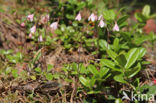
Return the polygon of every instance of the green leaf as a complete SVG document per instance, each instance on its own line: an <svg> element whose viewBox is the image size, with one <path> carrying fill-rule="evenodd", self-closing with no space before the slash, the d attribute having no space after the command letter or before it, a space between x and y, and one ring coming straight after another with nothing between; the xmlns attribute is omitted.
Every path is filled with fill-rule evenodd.
<svg viewBox="0 0 156 103"><path fill-rule="evenodd" d="M53 79L53 75L51 73L47 73L49 74L46 74L46 79L48 80L52 80Z"/></svg>
<svg viewBox="0 0 156 103"><path fill-rule="evenodd" d="M87 75L87 71L86 68L82 63L80 66L80 73L86 73Z"/></svg>
<svg viewBox="0 0 156 103"><path fill-rule="evenodd" d="M141 64L147 65L152 63L149 61L142 61Z"/></svg>
<svg viewBox="0 0 156 103"><path fill-rule="evenodd" d="M136 19L140 22L144 22L145 24L146 20L146 17L140 13L136 13L135 16Z"/></svg>
<svg viewBox="0 0 156 103"><path fill-rule="evenodd" d="M156 12L155 14L153 14L149 17L152 18L156 18Z"/></svg>
<svg viewBox="0 0 156 103"><path fill-rule="evenodd" d="M100 63L102 66L106 66L110 68L114 68L115 66L114 62L113 62L110 60L105 59L101 59L100 62Z"/></svg>
<svg viewBox="0 0 156 103"><path fill-rule="evenodd" d="M55 32L57 35L61 35L62 34L62 30L61 32L62 28L61 27L61 31L60 29L56 29ZM63 30L64 30L64 29L63 28Z"/></svg>
<svg viewBox="0 0 156 103"><path fill-rule="evenodd" d="M6 74L9 74L11 72L12 68L11 67L7 67L5 71Z"/></svg>
<svg viewBox="0 0 156 103"><path fill-rule="evenodd" d="M138 59L140 59L146 54L147 50L144 48L139 48L139 53L140 51Z"/></svg>
<svg viewBox="0 0 156 103"><path fill-rule="evenodd" d="M93 0L86 0L88 4L92 4L93 2Z"/></svg>
<svg viewBox="0 0 156 103"><path fill-rule="evenodd" d="M80 76L79 79L82 84L87 87L91 87L88 85L90 85L88 80L82 76Z"/></svg>
<svg viewBox="0 0 156 103"><path fill-rule="evenodd" d="M128 18L129 16L126 15L122 17L117 21L117 23L119 26L123 24Z"/></svg>
<svg viewBox="0 0 156 103"><path fill-rule="evenodd" d="M155 95L156 93L156 86L144 85L140 87L139 86L139 90L142 92L146 91L146 93L149 99L150 96L151 98L151 94Z"/></svg>
<svg viewBox="0 0 156 103"><path fill-rule="evenodd" d="M5 9L4 11L1 7L0 10L0 12L3 13L5 12Z"/></svg>
<svg viewBox="0 0 156 103"><path fill-rule="evenodd" d="M68 0L68 2L72 4L76 4L77 2L77 0Z"/></svg>
<svg viewBox="0 0 156 103"><path fill-rule="evenodd" d="M129 78L131 78L137 74L141 69L141 64L139 62L136 67L132 68L125 72L125 75Z"/></svg>
<svg viewBox="0 0 156 103"><path fill-rule="evenodd" d="M156 94L156 86L149 86L149 91L146 93L149 95L154 94L152 95Z"/></svg>
<svg viewBox="0 0 156 103"><path fill-rule="evenodd" d="M110 49L110 47L108 43L104 40L99 40L99 45L101 49L101 50L105 50Z"/></svg>
<svg viewBox="0 0 156 103"><path fill-rule="evenodd" d="M107 51L108 54L114 61L117 56L117 54L110 49L108 50Z"/></svg>
<svg viewBox="0 0 156 103"><path fill-rule="evenodd" d="M83 103L91 103L89 102L84 98L83 99Z"/></svg>
<svg viewBox="0 0 156 103"><path fill-rule="evenodd" d="M108 10L104 11L103 17L105 18L103 19L110 20L114 20L116 16L115 12L112 10Z"/></svg>
<svg viewBox="0 0 156 103"><path fill-rule="evenodd" d="M145 5L142 11L142 14L147 17L151 16L150 15L150 6L149 5Z"/></svg>
<svg viewBox="0 0 156 103"><path fill-rule="evenodd" d="M59 79L60 78L60 74L53 74L53 78L55 79Z"/></svg>
<svg viewBox="0 0 156 103"><path fill-rule="evenodd" d="M75 27L79 26L78 25L78 23L79 22L76 21L72 22L72 25Z"/></svg>
<svg viewBox="0 0 156 103"><path fill-rule="evenodd" d="M79 64L75 63L72 63L72 68L75 72L76 71L79 69Z"/></svg>
<svg viewBox="0 0 156 103"><path fill-rule="evenodd" d="M92 74L97 75L99 73L95 66L91 64L88 66L88 69Z"/></svg>
<svg viewBox="0 0 156 103"><path fill-rule="evenodd" d="M83 2L78 3L78 9L77 7L76 11L80 11L80 9L84 8L86 6L85 2L81 1Z"/></svg>
<svg viewBox="0 0 156 103"><path fill-rule="evenodd" d="M109 75L104 76L103 81L104 81L111 76L111 73L107 74Z"/></svg>
<svg viewBox="0 0 156 103"><path fill-rule="evenodd" d="M138 45L139 45L146 41L150 40L150 39L147 35L143 35L143 36L136 38L135 37L134 43Z"/></svg>
<svg viewBox="0 0 156 103"><path fill-rule="evenodd" d="M124 75L123 74L119 74L119 75L114 76L114 80L121 83L128 84L128 82L124 80Z"/></svg>
<svg viewBox="0 0 156 103"><path fill-rule="evenodd" d="M16 63L17 63L17 61L15 57L11 55L6 55L6 56L9 61L9 62Z"/></svg>
<svg viewBox="0 0 156 103"><path fill-rule="evenodd" d="M53 69L53 65L49 64L48 64L47 68L47 72L49 72Z"/></svg>
<svg viewBox="0 0 156 103"><path fill-rule="evenodd" d="M127 26L128 26L128 22L125 22L119 25L120 30L121 29Z"/></svg>
<svg viewBox="0 0 156 103"><path fill-rule="evenodd" d="M73 75L77 75L79 73L76 71L72 71L71 74Z"/></svg>
<svg viewBox="0 0 156 103"><path fill-rule="evenodd" d="M17 78L18 76L18 70L16 69L12 69L12 74L14 78Z"/></svg>
<svg viewBox="0 0 156 103"><path fill-rule="evenodd" d="M16 55L16 57L18 60L22 60L22 56L23 57L21 53L19 51Z"/></svg>
<svg viewBox="0 0 156 103"><path fill-rule="evenodd" d="M30 77L32 80L36 80L36 77L34 76L30 76Z"/></svg>
<svg viewBox="0 0 156 103"><path fill-rule="evenodd" d="M98 94L102 92L100 91L98 91L92 90L86 93L89 94ZM96 103L96 102L95 101L95 103Z"/></svg>
<svg viewBox="0 0 156 103"><path fill-rule="evenodd" d="M100 71L99 74L101 78L107 74L109 70L109 68L102 67L101 69L100 67Z"/></svg>
<svg viewBox="0 0 156 103"><path fill-rule="evenodd" d="M124 55L125 54L120 54L120 55L116 57L116 60L120 66L124 67L127 61Z"/></svg>
<svg viewBox="0 0 156 103"><path fill-rule="evenodd" d="M101 59L100 62L101 66L105 66L110 68L115 71L122 72L122 70L117 68L115 68L115 63L110 60L105 59Z"/></svg>
<svg viewBox="0 0 156 103"><path fill-rule="evenodd" d="M94 86L96 81L97 80L93 77L95 76L91 77L91 79L88 79L90 87L90 88Z"/></svg>
<svg viewBox="0 0 156 103"><path fill-rule="evenodd" d="M69 19L74 20L75 16L68 14L66 14L66 17Z"/></svg>
<svg viewBox="0 0 156 103"><path fill-rule="evenodd" d="M118 52L120 48L119 44L119 40L120 39L116 38L115 39L113 42L113 49L117 52Z"/></svg>
<svg viewBox="0 0 156 103"><path fill-rule="evenodd" d="M41 56L41 51L39 51L39 53L38 51L32 61L32 65L33 64L38 60L39 60L39 59Z"/></svg>
<svg viewBox="0 0 156 103"><path fill-rule="evenodd" d="M38 67L36 68L35 69L36 72L41 73L41 68Z"/></svg>
<svg viewBox="0 0 156 103"><path fill-rule="evenodd" d="M138 58L140 52L139 49L135 48L131 49L128 53L126 57L127 61L126 65L125 66L126 69L130 68L136 61Z"/></svg>
<svg viewBox="0 0 156 103"><path fill-rule="evenodd" d="M123 38L124 39L128 42L132 42L132 37L131 39L132 34L129 32L120 32L120 33Z"/></svg>
<svg viewBox="0 0 156 103"><path fill-rule="evenodd" d="M150 40L152 41L156 40L156 34L155 36L154 32L150 32L148 36L149 36Z"/></svg>

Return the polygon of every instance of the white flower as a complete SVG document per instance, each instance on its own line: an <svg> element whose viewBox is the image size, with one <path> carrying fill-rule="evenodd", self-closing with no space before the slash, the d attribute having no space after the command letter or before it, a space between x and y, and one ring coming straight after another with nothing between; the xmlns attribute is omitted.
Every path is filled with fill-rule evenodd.
<svg viewBox="0 0 156 103"><path fill-rule="evenodd" d="M97 25L102 28L105 26L106 26L106 25L103 20L100 20L99 24Z"/></svg>
<svg viewBox="0 0 156 103"><path fill-rule="evenodd" d="M34 25L30 30L30 31L32 34L36 32L36 26Z"/></svg>
<svg viewBox="0 0 156 103"><path fill-rule="evenodd" d="M76 20L80 21L81 19L81 14L79 12L75 19Z"/></svg>
<svg viewBox="0 0 156 103"><path fill-rule="evenodd" d="M88 20L90 21L90 19L93 23L96 19L97 21L97 16L93 13L89 16Z"/></svg>
<svg viewBox="0 0 156 103"><path fill-rule="evenodd" d="M27 19L32 22L33 20L34 14L31 14L27 16Z"/></svg>
<svg viewBox="0 0 156 103"><path fill-rule="evenodd" d="M49 26L54 30L56 30L58 27L58 22L54 22Z"/></svg>
<svg viewBox="0 0 156 103"><path fill-rule="evenodd" d="M119 31L119 27L117 23L116 22L113 28L113 31Z"/></svg>

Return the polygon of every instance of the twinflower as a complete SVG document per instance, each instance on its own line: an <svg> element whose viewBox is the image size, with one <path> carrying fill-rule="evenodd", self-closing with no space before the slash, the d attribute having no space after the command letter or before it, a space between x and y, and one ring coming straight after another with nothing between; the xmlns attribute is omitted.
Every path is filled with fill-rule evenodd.
<svg viewBox="0 0 156 103"><path fill-rule="evenodd" d="M32 22L34 17L34 14L31 14L27 16L27 20L28 20Z"/></svg>
<svg viewBox="0 0 156 103"><path fill-rule="evenodd" d="M91 20L93 22L97 20L97 16L93 13L89 16L88 20L90 21Z"/></svg>
<svg viewBox="0 0 156 103"><path fill-rule="evenodd" d="M58 22L54 22L49 26L54 30L56 30L58 27Z"/></svg>
<svg viewBox="0 0 156 103"><path fill-rule="evenodd" d="M81 16L80 11L75 18L75 20L81 21L79 20L81 20Z"/></svg>
<svg viewBox="0 0 156 103"><path fill-rule="evenodd" d="M31 29L30 27L30 31L32 34L36 32L36 26L34 25Z"/></svg>
<svg viewBox="0 0 156 103"><path fill-rule="evenodd" d="M43 38L41 34L38 39L39 42L42 42L43 40Z"/></svg>
<svg viewBox="0 0 156 103"><path fill-rule="evenodd" d="M113 31L119 31L119 27L117 23L116 22L113 28Z"/></svg>
<svg viewBox="0 0 156 103"><path fill-rule="evenodd" d="M102 19L101 19L98 25L99 27L103 28L105 25L106 27L106 25Z"/></svg>

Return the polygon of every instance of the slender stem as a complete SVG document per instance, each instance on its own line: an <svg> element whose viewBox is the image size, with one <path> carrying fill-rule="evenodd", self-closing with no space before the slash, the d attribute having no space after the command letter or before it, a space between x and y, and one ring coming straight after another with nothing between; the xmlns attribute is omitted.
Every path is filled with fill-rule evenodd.
<svg viewBox="0 0 156 103"><path fill-rule="evenodd" d="M109 37L110 36L108 28L107 29L107 49L108 49Z"/></svg>

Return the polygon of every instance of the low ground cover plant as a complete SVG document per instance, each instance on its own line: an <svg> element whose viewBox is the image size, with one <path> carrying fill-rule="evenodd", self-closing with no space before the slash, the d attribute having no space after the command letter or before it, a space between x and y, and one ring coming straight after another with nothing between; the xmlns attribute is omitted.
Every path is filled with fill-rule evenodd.
<svg viewBox="0 0 156 103"><path fill-rule="evenodd" d="M0 44L0 96L0 102L19 102L23 103L27 102L38 103L84 103L128 103L133 102L137 103L155 101L156 88L155 69L155 43L156 39L155 30L148 33L145 30L148 20L154 19L156 16L152 11L150 5L144 5L139 12L136 12L131 16L126 8L119 6L120 4L127 5L127 4L120 1L99 0L96 2L93 0L82 0L84 1L76 0L61 0L57 1L53 0L46 0L48 1L39 0L31 1L21 0L14 1L17 7L7 12L13 17L14 15L13 22L9 15L4 15L6 12L4 8L0 8L0 11L6 18L0 18ZM17 29L10 29L10 25L17 26ZM25 5L20 9L18 8L23 4ZM45 6L45 10L41 8ZM24 36L20 33L24 33Z"/></svg>

